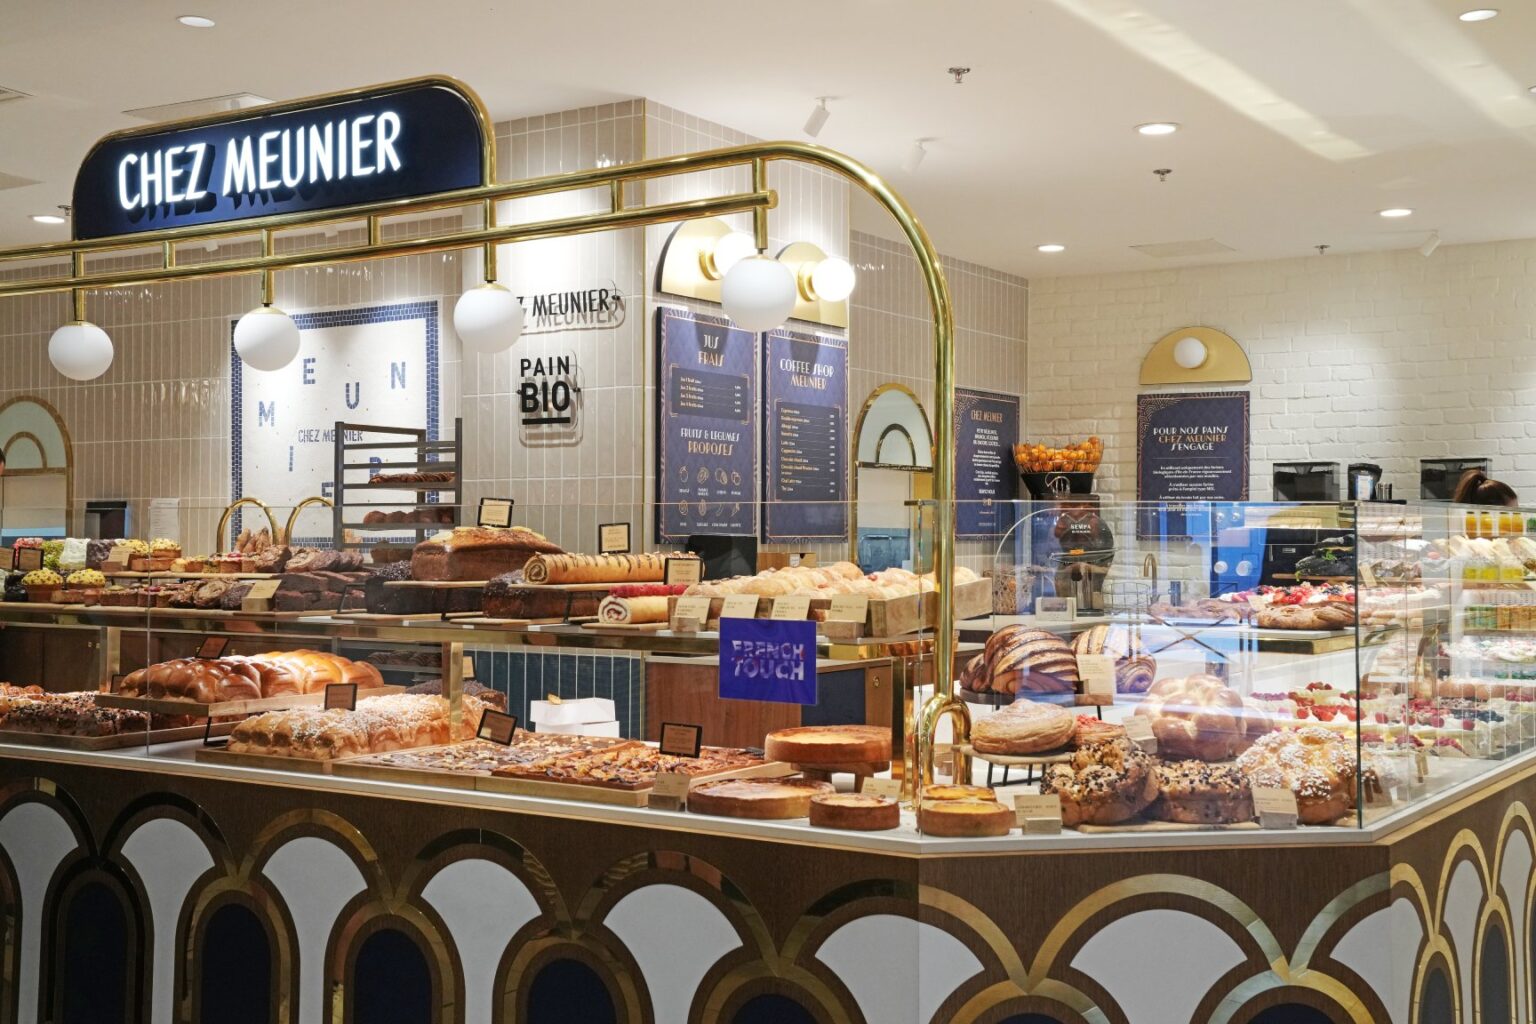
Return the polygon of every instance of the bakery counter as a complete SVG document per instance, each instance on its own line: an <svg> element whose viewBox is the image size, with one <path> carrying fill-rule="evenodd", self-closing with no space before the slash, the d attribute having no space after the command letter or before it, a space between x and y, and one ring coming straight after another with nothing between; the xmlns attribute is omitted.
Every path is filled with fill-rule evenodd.
<svg viewBox="0 0 1536 1024"><path fill-rule="evenodd" d="M915 835L908 818L891 833L837 833L808 826L199 763L187 744L98 754L0 746L0 899L17 910L0 957L28 1019L62 1019L63 994L104 974L121 976L142 1019L171 1020L184 997L196 1008L224 995L266 1020L285 1004L298 1019L320 1019L345 1000L362 1013L365 979L388 967L392 999L446 1009L421 1021L607 1020L629 1022L808 1020L893 1024L1193 1020L1230 1022L1407 1020L1406 1007L1449 999L1445 1020L1481 1012L1530 976L1527 930L1499 926L1531 886L1536 767L1523 758L1404 816L1364 829L1032 836L943 841ZM567 1016L535 1012L553 1001Z"/></svg>

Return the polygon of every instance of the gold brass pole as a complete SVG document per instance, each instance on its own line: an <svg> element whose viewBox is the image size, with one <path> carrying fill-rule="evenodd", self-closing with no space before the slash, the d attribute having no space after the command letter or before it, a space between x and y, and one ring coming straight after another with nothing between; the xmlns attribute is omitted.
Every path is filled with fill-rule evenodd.
<svg viewBox="0 0 1536 1024"><path fill-rule="evenodd" d="M759 253L765 253L769 245L767 210L761 208L753 211L753 226L754 242ZM767 179L766 162L761 159L754 159L751 163L753 190L757 192L767 191Z"/></svg>

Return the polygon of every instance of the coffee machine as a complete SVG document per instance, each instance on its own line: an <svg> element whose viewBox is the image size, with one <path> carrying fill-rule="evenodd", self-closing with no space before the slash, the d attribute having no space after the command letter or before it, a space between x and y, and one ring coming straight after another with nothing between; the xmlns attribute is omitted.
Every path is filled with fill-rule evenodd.
<svg viewBox="0 0 1536 1024"><path fill-rule="evenodd" d="M1347 469L1348 499L1356 501L1377 501L1387 496L1382 493L1381 481L1382 471L1380 466L1367 463L1351 463Z"/></svg>

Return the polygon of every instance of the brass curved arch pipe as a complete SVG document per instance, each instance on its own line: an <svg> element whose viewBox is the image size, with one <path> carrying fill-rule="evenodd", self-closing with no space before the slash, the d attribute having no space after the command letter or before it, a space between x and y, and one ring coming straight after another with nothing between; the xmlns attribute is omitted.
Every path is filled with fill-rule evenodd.
<svg viewBox="0 0 1536 1024"><path fill-rule="evenodd" d="M230 549L222 545L229 522L235 510L242 506L250 505L258 507L263 511L269 523L275 540L279 539L280 533L275 517L270 507L260 500L253 497L241 497L227 506L220 518L216 531L215 538L217 550L213 554L220 554Z"/></svg>
<svg viewBox="0 0 1536 1024"><path fill-rule="evenodd" d="M319 495L306 498L294 506L287 520L281 537L275 538L279 543L288 543L294 535L294 527L298 516L302 510L312 505L320 505L325 507L334 508L334 503L329 499Z"/></svg>

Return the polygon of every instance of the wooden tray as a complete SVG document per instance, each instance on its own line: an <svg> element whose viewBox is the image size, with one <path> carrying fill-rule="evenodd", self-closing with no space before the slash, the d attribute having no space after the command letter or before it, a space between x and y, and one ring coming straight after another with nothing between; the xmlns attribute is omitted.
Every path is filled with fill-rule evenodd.
<svg viewBox="0 0 1536 1024"><path fill-rule="evenodd" d="M132 748L145 745L147 736L142 732L129 732L106 736L78 736L47 734L16 730L0 729L0 742L31 746L92 751ZM149 730L147 742L153 744L201 739L205 733L205 727L201 725ZM222 735L232 730L234 723L222 723L214 726L214 735Z"/></svg>
<svg viewBox="0 0 1536 1024"><path fill-rule="evenodd" d="M249 715L267 711L286 710L291 708L321 706L324 702L324 691L315 693L283 695L265 698L208 703L169 698L136 697L107 693L97 695L96 700L100 706L160 714L212 717L231 715ZM396 685L357 690L358 699L404 692L404 687Z"/></svg>
<svg viewBox="0 0 1536 1024"><path fill-rule="evenodd" d="M1089 834L1128 833L1166 833L1232 831L1257 831L1261 826L1256 822L1241 822L1222 824L1196 824L1156 821L1148 820L1138 817L1121 824L1104 826L1088 824L1076 825L1076 831Z"/></svg>
<svg viewBox="0 0 1536 1024"><path fill-rule="evenodd" d="M595 784L571 783L529 778L489 775L475 777L475 788L482 791L515 795L533 796L625 806L643 807L648 805L652 787L647 786L632 790L610 788ZM735 778L770 778L793 774L791 767L780 762L766 762L760 765L692 776L690 786L706 781Z"/></svg>
<svg viewBox="0 0 1536 1024"><path fill-rule="evenodd" d="M229 751L223 747L205 747L198 747L194 752L194 758L197 762L274 770L308 774L330 774L333 761L314 760L303 758Z"/></svg>
<svg viewBox="0 0 1536 1024"><path fill-rule="evenodd" d="M383 781L461 789L475 789L477 780L490 777L488 772L424 768L409 768L368 763L361 763L363 757L374 757L379 755L368 754L333 761L330 774L346 777L372 779ZM417 753L433 749L433 747L410 748Z"/></svg>
<svg viewBox="0 0 1536 1024"><path fill-rule="evenodd" d="M609 630L619 632L645 632L665 630L669 628L670 622L640 623L636 624L622 623L606 623L599 621L582 621L580 624L581 628L593 630Z"/></svg>
<svg viewBox="0 0 1536 1024"><path fill-rule="evenodd" d="M962 744L957 748L964 754L1000 766L1027 766L1063 763L1070 762L1074 754L1067 750L1030 755L1007 755L979 752L970 744Z"/></svg>

